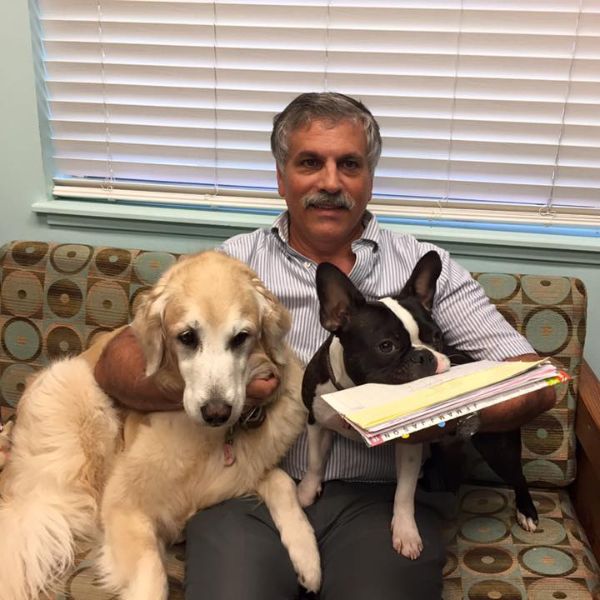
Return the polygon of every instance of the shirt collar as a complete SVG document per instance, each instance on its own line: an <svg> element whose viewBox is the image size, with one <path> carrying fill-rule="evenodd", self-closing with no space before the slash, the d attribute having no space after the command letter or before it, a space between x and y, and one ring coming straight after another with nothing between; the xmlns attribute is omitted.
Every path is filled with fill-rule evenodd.
<svg viewBox="0 0 600 600"><path fill-rule="evenodd" d="M364 228L362 236L353 242L353 249L355 244L362 245L371 245L375 250L378 249L381 233L380 227L375 215L369 211L365 211L363 218L363 224ZM271 228L271 233L283 243L290 248L289 243L289 212L286 210L277 217Z"/></svg>

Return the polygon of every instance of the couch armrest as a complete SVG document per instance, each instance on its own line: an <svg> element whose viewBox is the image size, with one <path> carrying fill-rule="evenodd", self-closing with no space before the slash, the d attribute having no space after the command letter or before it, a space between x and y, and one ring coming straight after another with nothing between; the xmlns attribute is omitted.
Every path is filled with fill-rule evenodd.
<svg viewBox="0 0 600 600"><path fill-rule="evenodd" d="M600 495L600 382L588 364L584 360L580 374L577 413L575 428L578 443L577 462L577 476L571 490L573 501L578 517L586 532L596 559L600 561L600 510L598 510L598 499Z"/></svg>

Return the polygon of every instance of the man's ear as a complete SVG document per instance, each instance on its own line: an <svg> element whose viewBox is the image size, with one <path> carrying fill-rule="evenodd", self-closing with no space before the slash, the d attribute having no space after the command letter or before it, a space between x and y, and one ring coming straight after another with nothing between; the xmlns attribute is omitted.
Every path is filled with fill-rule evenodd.
<svg viewBox="0 0 600 600"><path fill-rule="evenodd" d="M317 292L320 304L320 320L323 327L333 333L339 332L347 325L352 313L358 308L366 303L366 299L345 274L333 264L327 262L318 264L316 275L316 282Z"/></svg>
<svg viewBox="0 0 600 600"><path fill-rule="evenodd" d="M412 296L416 297L425 308L430 311L433 305L433 301L435 294L437 281L441 273L442 267L441 259L438 253L434 251L430 251L418 260L410 277L399 296L401 298Z"/></svg>
<svg viewBox="0 0 600 600"><path fill-rule="evenodd" d="M280 169L278 165L276 168L276 175L279 195L283 198L285 198L285 187L284 178L283 174Z"/></svg>

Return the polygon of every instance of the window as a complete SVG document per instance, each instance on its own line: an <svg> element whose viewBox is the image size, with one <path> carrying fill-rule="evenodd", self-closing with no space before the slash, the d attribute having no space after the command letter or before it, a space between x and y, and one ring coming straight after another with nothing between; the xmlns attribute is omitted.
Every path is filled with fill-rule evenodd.
<svg viewBox="0 0 600 600"><path fill-rule="evenodd" d="M301 91L338 90L361 99L379 119L385 146L376 174L374 209L383 215L472 220L599 225L600 215L600 0L267 0L256 2L224 0L39 0L39 19L52 149L56 197L266 208L283 206L275 191L274 163L268 148L272 117Z"/></svg>

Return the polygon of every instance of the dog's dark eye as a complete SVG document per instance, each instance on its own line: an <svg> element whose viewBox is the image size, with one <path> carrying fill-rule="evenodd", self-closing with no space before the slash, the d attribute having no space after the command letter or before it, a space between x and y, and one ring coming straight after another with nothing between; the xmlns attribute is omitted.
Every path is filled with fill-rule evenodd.
<svg viewBox="0 0 600 600"><path fill-rule="evenodd" d="M246 331L242 331L237 334L231 339L230 345L232 349L235 349L239 347L248 339L249 335L250 334Z"/></svg>
<svg viewBox="0 0 600 600"><path fill-rule="evenodd" d="M184 346L191 347L196 347L198 344L198 339L197 335L195 331L191 329L184 331L177 336L177 338Z"/></svg>
<svg viewBox="0 0 600 600"><path fill-rule="evenodd" d="M384 340L386 341L381 342L378 347L381 352L386 354L391 352L393 351L395 347L392 341L388 340Z"/></svg>

